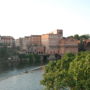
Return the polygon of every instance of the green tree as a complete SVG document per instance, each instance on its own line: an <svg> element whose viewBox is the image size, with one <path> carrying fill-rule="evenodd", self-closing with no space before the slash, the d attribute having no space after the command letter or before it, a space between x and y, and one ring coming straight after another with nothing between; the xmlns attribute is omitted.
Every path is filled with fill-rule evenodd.
<svg viewBox="0 0 90 90"><path fill-rule="evenodd" d="M6 48L8 47L2 44L2 47L0 47L0 69L5 69L3 68L7 69L9 67L9 63L8 58L16 55L17 53L15 49L13 48Z"/></svg>
<svg viewBox="0 0 90 90"><path fill-rule="evenodd" d="M0 58L7 58L8 56L8 52L6 47L2 47L4 48L0 48Z"/></svg>
<svg viewBox="0 0 90 90"><path fill-rule="evenodd" d="M78 40L80 40L80 36L77 34L73 36L75 37L74 38Z"/></svg>
<svg viewBox="0 0 90 90"><path fill-rule="evenodd" d="M78 46L78 50L81 51L85 51L84 41L82 40L80 40L80 42Z"/></svg>
<svg viewBox="0 0 90 90"><path fill-rule="evenodd" d="M90 37L90 35L88 34L86 35L82 35L81 34L80 39L89 39Z"/></svg>
<svg viewBox="0 0 90 90"><path fill-rule="evenodd" d="M65 88L63 87L67 85L62 82L66 81L63 79L68 75L66 74L69 67L69 63L75 58L75 55L70 53L67 54L65 54L62 59L57 61L53 61L49 62L49 63L45 68L44 78L41 82L41 84L45 85L47 89L47 90L51 90L49 89L54 90L59 90L61 88Z"/></svg>
<svg viewBox="0 0 90 90"><path fill-rule="evenodd" d="M89 83L90 79L90 52L82 52L77 55L76 56L75 60L72 62L71 62L69 70L69 75L70 75L74 76L72 78L72 83L74 80L75 84L73 88L75 88L75 90L90 90L90 81Z"/></svg>
<svg viewBox="0 0 90 90"><path fill-rule="evenodd" d="M45 72L43 77L43 81L42 79L41 84L46 86L46 90L60 90L60 88L68 88L68 87L72 90L90 90L90 52L81 52L77 54L78 55L68 54L64 55L62 59L57 61L52 62L48 62L50 63L45 67Z"/></svg>

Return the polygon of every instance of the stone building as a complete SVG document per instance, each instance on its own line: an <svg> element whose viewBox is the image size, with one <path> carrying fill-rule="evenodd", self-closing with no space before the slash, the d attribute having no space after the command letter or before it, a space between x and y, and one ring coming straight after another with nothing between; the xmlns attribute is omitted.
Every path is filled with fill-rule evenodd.
<svg viewBox="0 0 90 90"><path fill-rule="evenodd" d="M66 53L77 53L78 51L78 43L76 39L72 38L62 38L64 39L60 40L60 43L59 54L62 55Z"/></svg>
<svg viewBox="0 0 90 90"><path fill-rule="evenodd" d="M0 44L4 46L4 45L8 47L9 48L16 46L15 45L15 39L11 36L0 36Z"/></svg>
<svg viewBox="0 0 90 90"><path fill-rule="evenodd" d="M26 51L27 51L30 43L30 38L29 37L26 37L22 38L16 39L15 43L16 47L23 51L23 50Z"/></svg>
<svg viewBox="0 0 90 90"><path fill-rule="evenodd" d="M78 51L78 43L80 42L72 38L63 38L63 30L59 29L58 29L54 31L46 34L40 35L35 35L27 36L23 38L20 38L16 40L16 44L17 48L19 46L22 51L24 50L25 51L28 53L32 53L45 54L52 54L50 55L57 54L62 55L66 53L77 53Z"/></svg>
<svg viewBox="0 0 90 90"><path fill-rule="evenodd" d="M32 53L39 54L44 54L45 50L44 46L40 45L36 46L31 46L28 51L28 53Z"/></svg>
<svg viewBox="0 0 90 90"><path fill-rule="evenodd" d="M41 35L31 35L30 37L31 45L34 46L32 45L36 46L41 45Z"/></svg>
<svg viewBox="0 0 90 90"><path fill-rule="evenodd" d="M44 53L44 46L42 46L41 39L41 35L31 35L30 38L30 42L29 51L28 52L32 53L36 53L41 54L39 53Z"/></svg>
<svg viewBox="0 0 90 90"><path fill-rule="evenodd" d="M27 52L30 52L37 51L33 49L36 48L38 45L38 47L41 46L41 36L39 35L32 35L30 36L26 36L23 38L16 39L16 47L19 47L21 51L22 50L23 52L23 50Z"/></svg>
<svg viewBox="0 0 90 90"><path fill-rule="evenodd" d="M21 48L22 44L22 38L17 39L15 41L15 45L17 48Z"/></svg>
<svg viewBox="0 0 90 90"><path fill-rule="evenodd" d="M45 48L45 53L48 54L57 54L59 51L59 41L62 39L63 35L63 31L58 29L52 32L47 34L43 34L41 37L41 40L42 44Z"/></svg>
<svg viewBox="0 0 90 90"><path fill-rule="evenodd" d="M25 38L24 36L25 44L27 48L28 49L31 43L31 37L30 36L25 36Z"/></svg>

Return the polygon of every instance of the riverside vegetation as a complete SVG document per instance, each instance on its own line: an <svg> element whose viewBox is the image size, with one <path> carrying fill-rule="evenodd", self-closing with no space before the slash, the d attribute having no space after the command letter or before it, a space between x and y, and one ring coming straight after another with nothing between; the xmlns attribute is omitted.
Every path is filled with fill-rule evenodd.
<svg viewBox="0 0 90 90"><path fill-rule="evenodd" d="M86 51L85 49L83 40L86 40L90 38L90 37L89 33L88 35L82 35L80 36L77 34L73 36L68 36L74 38L77 40L80 40L80 43L78 47L79 51L79 53L75 55L75 54L70 53L66 54L62 57L62 59L55 61L51 61L48 63L49 64L45 66L45 71L43 75L43 80L41 80L41 84L45 86L46 88L44 89L49 90L58 90L62 89L61 90L65 88L69 88L71 90L90 90L90 52Z"/></svg>
<svg viewBox="0 0 90 90"><path fill-rule="evenodd" d="M75 55L71 53L66 54L62 57L63 58L57 61L51 61L48 63L49 64L45 66L45 71L43 75L43 80L41 80L41 84L44 85L46 90L58 90L68 88L71 90L90 90L90 52L86 51L84 52L79 52L79 53Z"/></svg>
<svg viewBox="0 0 90 90"><path fill-rule="evenodd" d="M48 56L44 56L43 61L40 55L36 54L28 53L30 54L21 54L17 52L19 51L15 48L11 48L3 47L1 48L0 49L0 71L11 69L16 68L21 68L29 66L33 66L32 65L34 66L43 64L47 63L46 57Z"/></svg>
<svg viewBox="0 0 90 90"><path fill-rule="evenodd" d="M43 60L41 60L41 58L42 56L35 54L23 54L17 53L20 51L20 47L18 48L16 47L12 48L8 48L6 44L4 44L0 43L0 68L6 69L10 67L14 67L12 66L17 67L21 67L29 65L34 65L48 62L47 58L48 56L47 55L43 57ZM74 38L77 40L80 40L80 43L78 49L79 47L79 51L85 51L84 44L83 40L89 39L90 37L90 35L82 35L80 36L77 34L73 36L68 36Z"/></svg>
<svg viewBox="0 0 90 90"><path fill-rule="evenodd" d="M46 86L46 90L60 90L60 88L65 88L69 87L72 90L90 90L90 52L79 52L79 53L75 55L73 54L65 54L62 58L62 59L55 61L50 61L46 67L45 68L44 78L41 82L42 85ZM41 56L36 54L19 54L18 52L19 50L15 48L7 48L6 46L1 48L0 49L0 71L4 69L14 68L12 67L18 68L26 66L36 65L39 64L39 65L42 64ZM83 40L89 39L90 37L90 35L86 35L78 36L80 35L77 35L73 36L69 36L81 41L80 42L79 47L79 51L85 51L84 44L83 45ZM43 63L47 63L49 61L45 58L47 57L46 55L43 61ZM16 58L13 58L14 57ZM13 60L14 59L16 60Z"/></svg>

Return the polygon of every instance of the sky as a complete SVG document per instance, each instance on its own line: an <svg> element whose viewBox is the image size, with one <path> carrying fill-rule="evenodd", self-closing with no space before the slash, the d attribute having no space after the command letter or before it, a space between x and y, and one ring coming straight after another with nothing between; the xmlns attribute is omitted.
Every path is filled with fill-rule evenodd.
<svg viewBox="0 0 90 90"><path fill-rule="evenodd" d="M48 33L54 30L59 29L63 29L64 36L68 36L78 34L80 35L85 34L90 34L90 0L0 0L0 35L3 36L3 35L8 36L6 35L13 36L15 38L17 38L26 36L43 34Z"/></svg>

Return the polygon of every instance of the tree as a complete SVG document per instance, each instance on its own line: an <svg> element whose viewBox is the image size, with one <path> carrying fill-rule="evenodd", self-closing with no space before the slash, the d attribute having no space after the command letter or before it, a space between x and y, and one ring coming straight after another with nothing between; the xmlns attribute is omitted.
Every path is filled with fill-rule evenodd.
<svg viewBox="0 0 90 90"><path fill-rule="evenodd" d="M76 34L73 36L68 36L71 37L77 40L80 40L80 42L78 46L79 51L85 51L86 50L85 47L84 42L85 40L90 38L90 35L88 34L83 35L79 36L80 35Z"/></svg>
<svg viewBox="0 0 90 90"><path fill-rule="evenodd" d="M80 38L78 34L74 35L74 37L75 39L80 40Z"/></svg>
<svg viewBox="0 0 90 90"><path fill-rule="evenodd" d="M68 54L64 55L62 59L57 61L52 62L48 62L50 63L45 67L44 79L41 82L42 85L45 85L47 90L60 90L60 88L65 88L69 87L72 90L90 90L90 52L81 52L75 55L71 54Z"/></svg>
<svg viewBox="0 0 90 90"><path fill-rule="evenodd" d="M80 42L78 46L78 50L81 51L85 51L85 48L83 40L80 40Z"/></svg>
<svg viewBox="0 0 90 90"><path fill-rule="evenodd" d="M4 45L3 44L1 48L0 46L0 69L7 69L9 66L9 62L8 58L16 55L16 50L13 48L9 48Z"/></svg>
<svg viewBox="0 0 90 90"><path fill-rule="evenodd" d="M90 35L88 34L86 35L82 35L81 34L80 39L89 39L90 37Z"/></svg>
<svg viewBox="0 0 90 90"><path fill-rule="evenodd" d="M75 58L75 55L70 53L67 54L65 54L61 60L55 61L50 61L49 63L45 68L44 78L41 82L41 84L45 85L47 90L51 90L49 89L54 90L59 90L60 88L64 88L65 84L61 82L64 82L64 78L65 78L67 74L66 73L69 67L69 63Z"/></svg>
<svg viewBox="0 0 90 90"><path fill-rule="evenodd" d="M72 87L76 89L74 90L90 90L90 81L89 83L90 79L90 52L83 52L78 54L73 62L71 62L69 70L69 75L70 75L74 76L72 77L72 81L76 82L75 83L74 87Z"/></svg>

